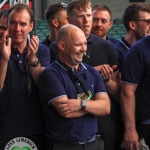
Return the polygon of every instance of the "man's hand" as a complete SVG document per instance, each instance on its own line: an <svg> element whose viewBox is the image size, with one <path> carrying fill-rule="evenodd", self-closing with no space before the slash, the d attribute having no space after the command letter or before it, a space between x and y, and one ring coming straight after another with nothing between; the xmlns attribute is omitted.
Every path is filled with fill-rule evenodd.
<svg viewBox="0 0 150 150"><path fill-rule="evenodd" d="M124 146L125 150L133 150L134 147L134 150L139 150L139 146L138 142L139 138L136 130L130 131L131 130L127 131L129 130L125 131L124 136Z"/></svg>
<svg viewBox="0 0 150 150"><path fill-rule="evenodd" d="M113 70L118 66L116 65L115 65L111 67L107 64L103 64L105 65L96 66L95 68L101 75L104 81L105 80L110 79L113 73Z"/></svg>
<svg viewBox="0 0 150 150"><path fill-rule="evenodd" d="M81 112L81 100L71 99L68 100L67 97L62 98L62 96L59 100L59 98L56 100L52 101L52 103L51 103L57 110L59 114L67 118L80 116L86 114L84 111L84 114L82 110Z"/></svg>
<svg viewBox="0 0 150 150"><path fill-rule="evenodd" d="M110 79L113 73L113 71L116 67L117 69L117 65L111 66L111 67L107 64L103 64L105 65L96 66L95 68L101 75L104 81L105 80Z"/></svg>
<svg viewBox="0 0 150 150"><path fill-rule="evenodd" d="M29 63L32 64L37 60L36 54L38 49L39 43L39 38L37 36L33 35L32 36L32 37L30 41L30 44L28 50L27 58Z"/></svg>
<svg viewBox="0 0 150 150"><path fill-rule="evenodd" d="M7 38L7 33L8 32L4 31L1 39L0 40L0 46L1 60L4 61L8 61L10 57L11 53L11 38Z"/></svg>

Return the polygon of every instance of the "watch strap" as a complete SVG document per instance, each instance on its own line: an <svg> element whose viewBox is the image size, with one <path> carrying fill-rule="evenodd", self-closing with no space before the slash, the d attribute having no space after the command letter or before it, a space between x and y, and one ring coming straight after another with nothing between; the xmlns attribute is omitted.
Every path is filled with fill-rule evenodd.
<svg viewBox="0 0 150 150"><path fill-rule="evenodd" d="M87 100L81 100L81 110L84 110L86 108L87 104Z"/></svg>
<svg viewBox="0 0 150 150"><path fill-rule="evenodd" d="M33 63L29 63L28 61L28 65L32 67L37 67L39 65L40 61L39 62L38 57Z"/></svg>

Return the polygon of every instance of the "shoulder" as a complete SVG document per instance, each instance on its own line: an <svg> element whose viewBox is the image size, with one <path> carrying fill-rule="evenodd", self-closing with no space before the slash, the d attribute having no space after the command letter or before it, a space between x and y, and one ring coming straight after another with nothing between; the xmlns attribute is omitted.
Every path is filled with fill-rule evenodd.
<svg viewBox="0 0 150 150"><path fill-rule="evenodd" d="M38 51L49 51L49 49L45 44L41 44L40 42L38 49Z"/></svg>
<svg viewBox="0 0 150 150"><path fill-rule="evenodd" d="M55 41L51 43L50 48L55 47L57 47L57 41Z"/></svg>
<svg viewBox="0 0 150 150"><path fill-rule="evenodd" d="M46 45L49 49L50 44L52 43L49 39L48 37L50 36L46 36L46 39L45 39L40 43Z"/></svg>
<svg viewBox="0 0 150 150"><path fill-rule="evenodd" d="M106 39L107 40L113 43L114 45L118 43L120 41L116 39L111 37L107 36Z"/></svg>
<svg viewBox="0 0 150 150"><path fill-rule="evenodd" d="M87 71L90 72L94 77L97 73L100 74L98 72L94 67L84 63L81 64L84 65Z"/></svg>
<svg viewBox="0 0 150 150"><path fill-rule="evenodd" d="M110 42L99 37L93 34L91 34L87 40L87 42L91 42L92 44L92 46L99 47L99 48L112 51L112 50L116 50L115 49L114 45Z"/></svg>

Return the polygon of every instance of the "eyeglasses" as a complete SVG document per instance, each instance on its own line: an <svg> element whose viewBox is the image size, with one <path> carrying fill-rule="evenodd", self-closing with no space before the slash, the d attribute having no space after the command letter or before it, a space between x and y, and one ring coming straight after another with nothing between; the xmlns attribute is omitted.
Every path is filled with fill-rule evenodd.
<svg viewBox="0 0 150 150"><path fill-rule="evenodd" d="M134 21L142 21L148 23L146 24L150 24L150 19L138 19Z"/></svg>

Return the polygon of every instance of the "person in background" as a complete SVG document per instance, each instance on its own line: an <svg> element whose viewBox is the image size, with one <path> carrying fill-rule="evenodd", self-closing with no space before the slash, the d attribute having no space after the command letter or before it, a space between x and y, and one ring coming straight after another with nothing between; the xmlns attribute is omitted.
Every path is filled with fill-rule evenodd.
<svg viewBox="0 0 150 150"><path fill-rule="evenodd" d="M47 66L50 62L49 57L49 49L44 45L39 45L39 40L37 36L33 35L29 43L28 34L32 31L34 22L34 14L32 10L29 6L23 3L17 3L8 10L8 28L9 38L6 37L7 33L8 32L4 31L1 41L0 54L0 149L3 150L9 141L17 137L24 137L28 138L35 143L38 150L42 150L45 149L45 130L43 124L43 120L41 107L39 97L38 83L39 77L45 66Z"/></svg>
<svg viewBox="0 0 150 150"><path fill-rule="evenodd" d="M127 7L124 12L123 17L123 22L126 29L126 36L122 38L120 42L118 42L115 46L117 51L118 57L118 65L120 73L121 76L122 72L122 64L127 52L128 52L131 46L140 39L148 35L149 35L150 27L150 5L145 3L139 3L135 4L132 4ZM121 142L124 138L124 125L123 121L120 121L120 128L119 125L117 129L118 137L118 142L120 142L116 145L120 147L121 143ZM120 132L121 134L118 133Z"/></svg>
<svg viewBox="0 0 150 150"><path fill-rule="evenodd" d="M96 140L97 126L97 122L96 115L105 115L109 114L110 110L110 101L107 93L102 79L98 72L92 67L83 63L82 62L83 56L86 51L87 47L87 43L85 35L83 31L77 27L71 24L67 24L60 28L59 32L58 30L57 42L59 50L59 58L55 62L51 64L45 69L41 75L39 85L41 93L43 109L48 139L48 145L47 150L58 150L62 149L67 150L104 150L104 146L101 139ZM53 146L51 144L53 140Z"/></svg>
<svg viewBox="0 0 150 150"><path fill-rule="evenodd" d="M110 115L110 119L113 120L112 126L107 125L111 122L109 122L107 116L99 117L98 120L100 125L102 125L101 133L103 138L105 142L105 150L110 150L110 145L112 146L111 149L112 150L118 150L118 146L120 150L120 148L122 139L123 139L121 135L123 135L122 127L122 123L120 123L121 118L120 105L121 104L114 102L116 101L112 101L112 110ZM111 28L113 24L111 11L110 10L108 6L102 4L101 6L100 4L92 7L93 24L92 25L92 33L114 44L114 45L119 42L117 39L113 38L108 36L109 29ZM111 132L113 134L112 138L108 138L108 134ZM114 146L113 147L111 143L113 143ZM118 96L118 100L119 102L119 98Z"/></svg>
<svg viewBox="0 0 150 150"><path fill-rule="evenodd" d="M47 35L46 39L41 42L41 43L46 45L49 49L50 44L56 40L57 30L58 32L59 28L68 23L67 19L66 6L68 4L66 4L62 2L61 3L57 3L55 4L49 5L45 12L45 18L47 22L50 32L48 36Z"/></svg>
<svg viewBox="0 0 150 150"><path fill-rule="evenodd" d="M124 60L122 65L121 78L122 83L121 86L121 101L122 113L124 121L124 149L127 150L140 150L139 145L139 141L143 139L144 139L145 143L145 147L148 147L146 146L147 144L150 149L150 77L150 49L149 51L150 43L150 36L146 36L137 42L132 46L129 49Z"/></svg>
<svg viewBox="0 0 150 150"><path fill-rule="evenodd" d="M92 12L93 20L92 29L92 33L100 37L113 43L113 44L117 44L115 43L120 42L116 39L108 36L109 29L113 26L111 25L113 25L112 16L110 9L105 5L95 5L94 7L93 5Z"/></svg>
<svg viewBox="0 0 150 150"><path fill-rule="evenodd" d="M118 42L115 46L117 51L118 57L118 64L119 70L121 73L121 68L123 60L130 47L137 41L142 38L148 35L150 35L150 5L146 3L139 3L135 4L132 4L127 7L124 12L123 17L123 22L127 32L125 37L122 38L120 42Z"/></svg>
<svg viewBox="0 0 150 150"><path fill-rule="evenodd" d="M6 31L8 37L8 31L7 33L8 29L7 31L7 25L8 13L8 9L3 9L1 10L0 11L0 38L2 38L3 32Z"/></svg>

